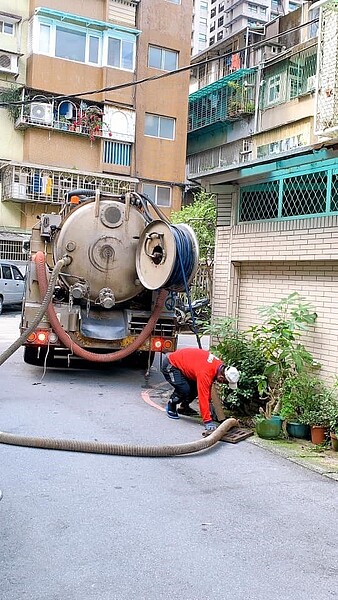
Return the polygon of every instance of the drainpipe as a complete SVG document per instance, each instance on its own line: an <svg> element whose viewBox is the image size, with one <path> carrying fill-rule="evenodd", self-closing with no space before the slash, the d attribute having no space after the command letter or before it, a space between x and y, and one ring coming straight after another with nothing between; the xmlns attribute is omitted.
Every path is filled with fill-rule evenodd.
<svg viewBox="0 0 338 600"><path fill-rule="evenodd" d="M262 72L264 64L264 60L263 62L259 63L257 71L256 89L255 102L254 126L254 130L253 132L254 134L258 133L259 127L259 120L260 112L259 105L261 93L261 89L264 83L264 80L262 80Z"/></svg>

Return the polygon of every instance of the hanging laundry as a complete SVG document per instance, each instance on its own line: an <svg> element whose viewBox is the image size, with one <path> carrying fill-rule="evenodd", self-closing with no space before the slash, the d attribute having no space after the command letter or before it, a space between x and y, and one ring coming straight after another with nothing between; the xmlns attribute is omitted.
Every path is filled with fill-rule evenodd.
<svg viewBox="0 0 338 600"><path fill-rule="evenodd" d="M49 175L46 174L41 177L41 193L47 196L51 196L52 194L52 179L50 175Z"/></svg>
<svg viewBox="0 0 338 600"><path fill-rule="evenodd" d="M42 187L42 181L39 172L35 172L33 178L33 192L36 193L41 193Z"/></svg>
<svg viewBox="0 0 338 600"><path fill-rule="evenodd" d="M241 69L240 68L240 57L239 53L236 53L232 55L231 60L231 66L233 70Z"/></svg>

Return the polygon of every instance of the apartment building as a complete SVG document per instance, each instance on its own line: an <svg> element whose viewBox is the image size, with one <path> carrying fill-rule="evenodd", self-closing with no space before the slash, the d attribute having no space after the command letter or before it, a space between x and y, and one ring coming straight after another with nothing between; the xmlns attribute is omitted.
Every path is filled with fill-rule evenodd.
<svg viewBox="0 0 338 600"><path fill-rule="evenodd" d="M209 44L210 46L238 32L247 28L252 29L260 28L279 16L288 14L301 6L303 0L211 0L210 15Z"/></svg>
<svg viewBox="0 0 338 600"><path fill-rule="evenodd" d="M141 0L75 0L71 3L64 0L24 1L1 0L1 8L7 3L9 17L4 10L0 15L0 39L9 56L14 72L6 73L0 56L1 98L1 130L7 132L0 143L1 189L1 213L0 231L9 234L27 234L41 213L58 211L70 189L81 188L121 193L134 189L147 193L167 215L180 208L185 181L185 164L189 73L167 74L189 63L191 44L191 0ZM162 75L166 78L147 82L146 79ZM10 249L3 249L3 254L9 259Z"/></svg>
<svg viewBox="0 0 338 600"><path fill-rule="evenodd" d="M210 0L193 0L192 32L191 33L191 55L193 56L204 50L208 46L209 38L210 3Z"/></svg>
<svg viewBox="0 0 338 600"><path fill-rule="evenodd" d="M338 353L338 311L336 299L338 292L338 121L337 98L338 14L332 4L320 5L321 18L318 30L318 9L310 5L279 18L265 27L264 37L254 39L248 57L240 45L241 33L205 52L205 56L214 60L203 66L196 63L203 60L203 52L194 64L195 90L189 97L189 115L187 171L189 180L214 194L217 205L217 221L214 283L213 314L220 317L227 315L236 318L242 330L259 321L257 307L277 301L296 291L315 308L318 318L314 332L306 338L307 345L322 366L322 375L330 381L336 376Z"/></svg>

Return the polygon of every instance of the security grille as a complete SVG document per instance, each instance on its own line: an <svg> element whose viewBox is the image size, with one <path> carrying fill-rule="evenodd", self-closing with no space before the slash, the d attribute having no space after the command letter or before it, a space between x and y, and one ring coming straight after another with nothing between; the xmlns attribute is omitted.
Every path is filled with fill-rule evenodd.
<svg viewBox="0 0 338 600"><path fill-rule="evenodd" d="M232 121L254 113L254 92L256 77L256 71L253 69L238 69L237 71L195 92L189 96L189 109L188 132L208 126L221 121Z"/></svg>
<svg viewBox="0 0 338 600"><path fill-rule="evenodd" d="M111 141L104 141L103 150L103 162L109 164L113 164L126 167L130 166L131 160L131 144L119 142Z"/></svg>
<svg viewBox="0 0 338 600"><path fill-rule="evenodd" d="M319 33L318 50L318 90L316 102L315 117L315 133L318 135L335 135L338 130L338 97L336 85L338 74L337 56L338 52L338 2L328 2L321 7L321 17Z"/></svg>
<svg viewBox="0 0 338 600"><path fill-rule="evenodd" d="M28 256L23 253L23 241L7 240L0 240L0 258L11 261L26 261Z"/></svg>
<svg viewBox="0 0 338 600"><path fill-rule="evenodd" d="M264 182L242 187L240 191L239 222L267 220L280 220L300 217L331 214L338 211L338 176L331 171L323 169L322 171L310 172L299 175L288 176L275 181ZM331 187L331 201L327 202L328 191Z"/></svg>
<svg viewBox="0 0 338 600"><path fill-rule="evenodd" d="M2 200L28 201L59 204L64 203L66 193L74 189L87 189L92 190L99 189L104 192L109 192L114 194L118 194L126 190L134 190L136 185L134 181L129 181L122 178L77 173L64 171L53 169L43 169L39 168L8 165L2 170Z"/></svg>
<svg viewBox="0 0 338 600"><path fill-rule="evenodd" d="M264 73L264 86L260 101L261 109L287 102L303 95L313 92L315 87L316 64L317 58L316 49L315 45L305 50L297 53L291 57L280 62L273 66L266 69Z"/></svg>

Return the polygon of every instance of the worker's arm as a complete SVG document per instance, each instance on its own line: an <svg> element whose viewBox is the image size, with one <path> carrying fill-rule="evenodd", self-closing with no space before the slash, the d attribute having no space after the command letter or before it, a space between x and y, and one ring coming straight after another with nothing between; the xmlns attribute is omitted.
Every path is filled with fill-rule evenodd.
<svg viewBox="0 0 338 600"><path fill-rule="evenodd" d="M213 381L208 377L198 378L197 383L198 394L199 406L200 410L202 419L204 423L212 420L210 411L211 389Z"/></svg>

